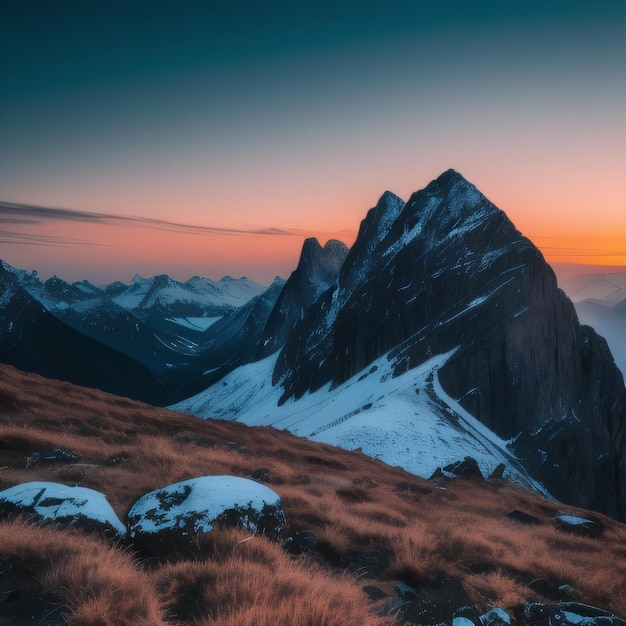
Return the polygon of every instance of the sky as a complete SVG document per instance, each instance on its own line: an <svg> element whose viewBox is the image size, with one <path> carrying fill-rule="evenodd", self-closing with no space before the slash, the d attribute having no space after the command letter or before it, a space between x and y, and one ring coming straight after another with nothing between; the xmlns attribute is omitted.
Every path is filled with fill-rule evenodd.
<svg viewBox="0 0 626 626"><path fill-rule="evenodd" d="M577 272L626 269L626 1L442 0L331 1L131 0L0 0L0 257L15 267L37 270L40 275L101 283L166 273L182 281L196 274L213 278L244 275L265 284L294 270L305 237L353 242L361 220L386 189L405 199L448 168L455 168L509 216L518 229L538 245L551 264L581 264Z"/></svg>

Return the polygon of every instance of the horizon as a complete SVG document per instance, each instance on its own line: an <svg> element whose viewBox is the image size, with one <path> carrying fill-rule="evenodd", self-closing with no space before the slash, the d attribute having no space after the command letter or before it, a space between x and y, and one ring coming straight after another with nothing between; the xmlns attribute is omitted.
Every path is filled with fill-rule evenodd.
<svg viewBox="0 0 626 626"><path fill-rule="evenodd" d="M361 221L386 188L405 199L449 168L454 167L510 218L516 227L538 247L559 275L581 265L580 274L626 270L626 168L624 111L626 107L626 4L607 1L584 7L561 1L507 6L484 0L469 7L457 0L444 4L369 1L336 6L326 2L292 4L279 2L262 8L248 2L216 6L189 0L177 6L157 1L148 14L141 3L115 3L93 8L71 0L56 7L5 3L0 11L0 92L3 102L0 130L5 148L0 156L0 257L13 266L51 276L103 284L135 275L150 276L166 273L179 280L196 275L214 278L245 275L264 285L295 270L304 238L338 239L351 246ZM10 203L29 210L10 210Z"/></svg>

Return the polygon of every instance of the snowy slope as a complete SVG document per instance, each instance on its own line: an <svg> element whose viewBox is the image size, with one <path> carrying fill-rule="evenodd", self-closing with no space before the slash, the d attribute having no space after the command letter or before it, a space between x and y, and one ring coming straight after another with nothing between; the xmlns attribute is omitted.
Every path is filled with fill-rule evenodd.
<svg viewBox="0 0 626 626"><path fill-rule="evenodd" d="M381 357L365 370L334 389L327 386L296 400L292 399L279 406L282 389L270 383L277 355L239 368L205 391L172 407L176 410L200 416L239 421L249 425L266 425L288 430L297 435L349 449L357 449L392 466L399 466L416 475L428 477L438 468L470 456L474 457L485 475L491 473L500 462L506 464L512 478L545 493L541 486L530 478L503 441L449 398L440 386L437 373L452 353L432 358L420 366L394 378L394 364L387 356Z"/></svg>

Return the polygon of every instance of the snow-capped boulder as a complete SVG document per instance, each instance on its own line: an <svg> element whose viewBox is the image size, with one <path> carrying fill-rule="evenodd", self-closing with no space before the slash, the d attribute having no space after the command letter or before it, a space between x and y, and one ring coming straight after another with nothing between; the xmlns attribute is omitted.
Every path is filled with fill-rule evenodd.
<svg viewBox="0 0 626 626"><path fill-rule="evenodd" d="M58 483L38 481L20 484L0 492L0 514L7 516L22 512L31 514L41 519L93 530L100 530L121 535L126 534L126 527L119 519L103 494L97 491L83 487L73 487Z"/></svg>
<svg viewBox="0 0 626 626"><path fill-rule="evenodd" d="M524 617L520 626L550 626L554 624L559 624L563 626L626 626L626 621L607 611L591 606L575 602L566 602L550 605L529 602L524 605Z"/></svg>
<svg viewBox="0 0 626 626"><path fill-rule="evenodd" d="M560 515L555 518L557 529L583 536L594 537L599 537L605 530L604 524L599 520L579 517L570 515Z"/></svg>
<svg viewBox="0 0 626 626"><path fill-rule="evenodd" d="M279 495L271 489L253 480L233 476L224 475L199 477L170 485L144 495L133 505L128 514L130 535L142 544L160 536L178 544L187 542L200 533L208 533L218 524L242 528L253 533L263 533L275 538L284 528L285 522ZM157 540L154 545L159 545L163 542Z"/></svg>

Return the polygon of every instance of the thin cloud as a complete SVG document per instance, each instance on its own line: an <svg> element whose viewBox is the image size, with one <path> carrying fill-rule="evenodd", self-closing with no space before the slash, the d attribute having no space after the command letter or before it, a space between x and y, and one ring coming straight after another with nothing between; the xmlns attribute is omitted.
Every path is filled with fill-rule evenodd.
<svg viewBox="0 0 626 626"><path fill-rule="evenodd" d="M547 255L556 255L566 257L570 256L573 257L622 257L626 254L626 250L607 250L591 248L581 248L541 247L542 252Z"/></svg>
<svg viewBox="0 0 626 626"><path fill-rule="evenodd" d="M217 235L257 235L280 236L308 236L309 232L299 229L268 227L249 229L226 228L195 225L156 219L100 213L13 203L0 201L0 223L42 224L47 221L54 220L72 221L95 224L126 224L170 231L194 234Z"/></svg>
<svg viewBox="0 0 626 626"><path fill-rule="evenodd" d="M34 234L28 234L9 231L0 231L0 243L11 244L50 246L85 245L107 245L87 241L69 238Z"/></svg>

